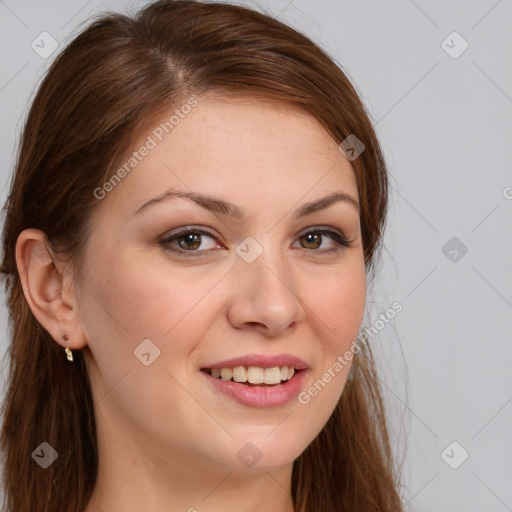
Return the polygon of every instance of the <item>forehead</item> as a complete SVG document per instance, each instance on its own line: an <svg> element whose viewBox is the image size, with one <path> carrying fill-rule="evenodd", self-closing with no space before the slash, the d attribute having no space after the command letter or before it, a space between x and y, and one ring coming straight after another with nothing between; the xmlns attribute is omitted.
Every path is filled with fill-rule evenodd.
<svg viewBox="0 0 512 512"><path fill-rule="evenodd" d="M183 106L194 104L185 99L181 106L175 106L139 133L132 146L114 163L113 174L123 168L122 179L117 179L100 206L127 215L146 201L170 188L223 196L236 203L257 202L261 204L286 198L296 202L302 197L316 197L337 188L358 197L355 176L349 161L340 152L336 143L314 117L297 107L255 99L240 99L206 96L196 100L192 109Z"/></svg>

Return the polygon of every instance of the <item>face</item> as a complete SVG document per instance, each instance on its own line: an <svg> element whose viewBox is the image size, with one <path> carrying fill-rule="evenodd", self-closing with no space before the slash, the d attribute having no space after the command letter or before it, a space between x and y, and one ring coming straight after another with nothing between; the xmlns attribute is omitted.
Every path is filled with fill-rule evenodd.
<svg viewBox="0 0 512 512"><path fill-rule="evenodd" d="M185 468L189 465L245 470L277 469L293 462L322 429L340 397L350 368L334 365L357 337L365 306L365 272L354 170L321 125L305 112L281 105L204 96L165 132L158 121L117 164L115 170L128 163L123 179L103 188L93 220L81 282L77 293L81 327L87 339L86 357L100 424L143 448L145 455ZM316 202L338 193L337 200ZM316 396L306 392L316 384ZM138 151L137 162L127 162ZM160 121L169 121L174 109Z"/></svg>

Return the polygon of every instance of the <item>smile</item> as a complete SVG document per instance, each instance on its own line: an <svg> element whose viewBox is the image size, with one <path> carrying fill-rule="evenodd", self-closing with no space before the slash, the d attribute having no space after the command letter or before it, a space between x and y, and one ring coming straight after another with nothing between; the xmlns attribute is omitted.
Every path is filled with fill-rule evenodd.
<svg viewBox="0 0 512 512"><path fill-rule="evenodd" d="M224 377L231 377L223 380L222 375L219 377L214 377L209 369L204 369L200 372L207 380L210 387L216 395L227 397L228 399L246 407L257 408L270 408L283 406L292 402L304 388L304 381L309 370L296 370L291 368L286 372L293 373L291 377L284 380L279 379L279 383L271 384L263 383L239 382L233 380L233 371L229 368L224 368L221 370L230 370L224 372ZM255 368L260 376L262 368L254 367L248 367L249 376L251 374L250 369ZM277 380L277 370L272 370L271 376L275 373L274 380ZM284 367L279 367L280 372ZM263 370L270 370L268 367Z"/></svg>
<svg viewBox="0 0 512 512"><path fill-rule="evenodd" d="M283 366L278 366L267 368L252 366L237 366L233 368L221 368L205 369L212 377L226 381L233 381L239 383L246 383L256 385L276 385L289 380L293 377L295 370L293 367Z"/></svg>

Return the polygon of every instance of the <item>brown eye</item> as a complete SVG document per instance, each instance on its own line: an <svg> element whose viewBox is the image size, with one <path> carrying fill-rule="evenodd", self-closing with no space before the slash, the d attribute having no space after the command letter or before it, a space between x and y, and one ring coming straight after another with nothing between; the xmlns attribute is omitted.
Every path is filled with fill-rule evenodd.
<svg viewBox="0 0 512 512"><path fill-rule="evenodd" d="M340 252L346 247L350 246L350 241L346 239L343 235L335 231L327 229L316 228L309 231L300 236L298 239L302 248L316 252L326 254L324 253ZM330 242L330 247L321 247L326 243Z"/></svg>
<svg viewBox="0 0 512 512"><path fill-rule="evenodd" d="M301 240L305 240L303 247L307 249L316 249L321 245L322 239L322 235L317 233L309 233L305 235L304 235L299 239Z"/></svg>
<svg viewBox="0 0 512 512"><path fill-rule="evenodd" d="M212 249L221 247L213 233L200 229L186 229L169 236L159 242L165 249L179 255L186 255L201 256L208 252Z"/></svg>
<svg viewBox="0 0 512 512"><path fill-rule="evenodd" d="M177 241L180 248L187 250L193 249L197 249L201 244L201 234L191 232L185 235L176 238Z"/></svg>

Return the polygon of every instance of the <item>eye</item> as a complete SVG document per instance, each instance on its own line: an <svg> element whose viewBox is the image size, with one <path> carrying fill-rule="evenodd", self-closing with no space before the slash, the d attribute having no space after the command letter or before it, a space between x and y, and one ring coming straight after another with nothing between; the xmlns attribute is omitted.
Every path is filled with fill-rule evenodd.
<svg viewBox="0 0 512 512"><path fill-rule="evenodd" d="M203 228L187 227L172 234L159 242L164 249L180 256L202 256L206 253L216 248L225 248L219 243L215 234ZM350 241L345 238L341 233L327 228L312 228L300 235L297 240L302 248L312 252L316 252L321 254L341 252L344 248L350 246Z"/></svg>
<svg viewBox="0 0 512 512"><path fill-rule="evenodd" d="M298 240L300 243L302 248L316 252L325 253L340 252L346 247L350 246L350 241L348 240L341 234L336 231L324 228L313 228L299 236ZM323 242L330 242L330 247L325 247Z"/></svg>
<svg viewBox="0 0 512 512"><path fill-rule="evenodd" d="M204 229L192 228L186 228L176 233L175 233L159 242L165 249L178 254L188 256L189 254L193 256L198 256L208 250L210 250L220 246L220 244L215 242L216 239L214 234ZM207 238L211 240L209 243L206 243Z"/></svg>

